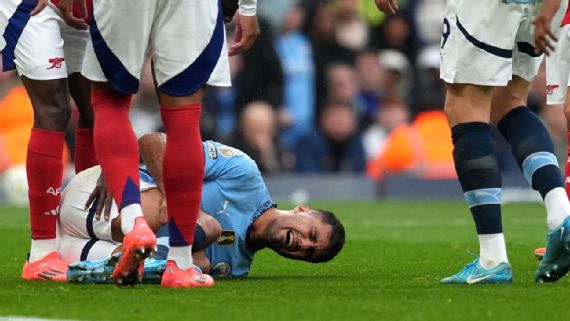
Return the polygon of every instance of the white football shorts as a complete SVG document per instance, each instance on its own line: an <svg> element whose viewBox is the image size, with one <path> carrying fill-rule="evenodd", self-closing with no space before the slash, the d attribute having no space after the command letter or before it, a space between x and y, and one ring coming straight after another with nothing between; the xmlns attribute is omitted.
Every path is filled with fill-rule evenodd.
<svg viewBox="0 0 570 321"><path fill-rule="evenodd" d="M38 0L0 0L0 7L0 45L2 53L3 71L16 69L19 75L36 80L48 80L66 78L68 74L81 71L85 49L89 36L89 32L74 29L66 25L59 15L59 11L52 3L36 16L31 17L30 13L37 4Z"/></svg>
<svg viewBox="0 0 570 321"><path fill-rule="evenodd" d="M532 80L537 73L542 61L542 55L537 55L534 51L532 35L532 19L536 9L534 4L525 4L505 3L500 0L447 0L441 45L441 60L440 77L448 83L464 83L491 86L504 86L512 79L512 75L517 75L528 81ZM564 1L552 22L553 30L558 30L568 2Z"/></svg>
<svg viewBox="0 0 570 321"><path fill-rule="evenodd" d="M558 41L556 45L556 50L551 55L546 57L546 83L547 105L553 105L564 104L566 99L567 91L570 85L569 81L570 75L570 25L566 25L559 29L557 33Z"/></svg>
<svg viewBox="0 0 570 321"><path fill-rule="evenodd" d="M58 248L58 252L61 258L69 263L84 260L91 260L98 259L110 256L112 253L120 244L112 240L111 227L111 222L103 219L99 220L94 220L96 204L94 204L89 208L85 210L85 203L95 187L101 172L100 166L96 166L79 173L73 178L63 191L60 206L60 213L58 219L58 234L57 238ZM111 214L111 220L119 215L117 206L113 203Z"/></svg>
<svg viewBox="0 0 570 321"><path fill-rule="evenodd" d="M89 79L99 82L109 82L115 90L125 94L133 94L137 92L141 73L146 54L150 50L153 55L153 66L158 88L161 92L173 96L189 96L206 84L216 86L231 86L224 22L219 0L93 0L93 20L90 28L91 42L87 47L86 58L82 73Z"/></svg>

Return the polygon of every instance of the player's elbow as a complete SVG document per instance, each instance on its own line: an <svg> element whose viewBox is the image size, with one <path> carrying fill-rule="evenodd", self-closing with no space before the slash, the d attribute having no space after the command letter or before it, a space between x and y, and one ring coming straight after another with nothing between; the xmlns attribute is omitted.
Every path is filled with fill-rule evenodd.
<svg viewBox="0 0 570 321"><path fill-rule="evenodd" d="M198 223L203 230L206 236L205 241L205 247L213 243L220 237L222 229L220 223L216 219L211 216L207 215L201 215L198 221Z"/></svg>
<svg viewBox="0 0 570 321"><path fill-rule="evenodd" d="M141 149L142 149L146 146L151 145L152 143L157 141L164 142L166 141L166 134L161 132L151 132L153 133L148 133L140 137L138 141L139 147Z"/></svg>

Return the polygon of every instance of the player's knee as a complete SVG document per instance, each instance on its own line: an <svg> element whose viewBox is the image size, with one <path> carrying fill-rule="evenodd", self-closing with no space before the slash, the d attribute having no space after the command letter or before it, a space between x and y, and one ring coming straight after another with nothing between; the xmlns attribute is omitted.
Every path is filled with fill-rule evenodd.
<svg viewBox="0 0 570 321"><path fill-rule="evenodd" d="M65 131L71 115L71 110L67 96L65 93L61 94L57 94L52 96L37 97L34 102L34 119L36 127L51 130Z"/></svg>

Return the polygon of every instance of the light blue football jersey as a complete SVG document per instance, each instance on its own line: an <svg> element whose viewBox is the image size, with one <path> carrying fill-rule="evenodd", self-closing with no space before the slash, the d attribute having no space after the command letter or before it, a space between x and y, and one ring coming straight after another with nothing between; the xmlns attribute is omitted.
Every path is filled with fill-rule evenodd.
<svg viewBox="0 0 570 321"><path fill-rule="evenodd" d="M211 215L221 224L222 234L218 240L206 248L205 252L211 263L211 269L210 274L216 277L236 277L247 276L250 269L255 251L246 245L247 232L253 221L268 209L275 206L269 194L257 165L248 155L237 149L212 141L207 141L203 143L205 155L205 173L201 206L202 210ZM145 183L152 187L155 181L145 171L141 169L141 189ZM166 240L162 239L158 242L164 245Z"/></svg>

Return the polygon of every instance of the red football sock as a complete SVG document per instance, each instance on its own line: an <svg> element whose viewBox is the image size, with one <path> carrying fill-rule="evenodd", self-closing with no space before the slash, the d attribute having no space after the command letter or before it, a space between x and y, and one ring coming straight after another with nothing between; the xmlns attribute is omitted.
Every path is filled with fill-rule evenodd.
<svg viewBox="0 0 570 321"><path fill-rule="evenodd" d="M32 239L54 239L56 236L56 220L59 209L63 171L63 165L62 158L64 143L64 133L62 132L33 128L28 145L26 167L30 208Z"/></svg>
<svg viewBox="0 0 570 321"><path fill-rule="evenodd" d="M163 164L163 176L168 207L170 239L170 246L181 246L192 245L194 236L195 225L198 218L201 198L204 173L204 156L199 125L201 104L176 107L161 107L161 113L166 131L167 141Z"/></svg>
<svg viewBox="0 0 570 321"><path fill-rule="evenodd" d="M96 156L94 144L93 139L93 131L89 129L77 127L75 133L75 148L74 155L75 167L75 173L78 173L84 170L92 167L97 165L98 163Z"/></svg>
<svg viewBox="0 0 570 321"><path fill-rule="evenodd" d="M569 180L570 174L570 132L569 130L567 137L569 144L567 152L568 157L567 158L565 166L565 177L564 175L565 189L567 194L570 198L570 184Z"/></svg>
<svg viewBox="0 0 570 321"><path fill-rule="evenodd" d="M132 96L119 94L109 90L99 90L92 90L92 102L95 120L94 127L94 142L97 158L101 166L105 180L114 198L120 209L132 204L140 204L139 177L139 155L137 139L130 124L129 111Z"/></svg>

